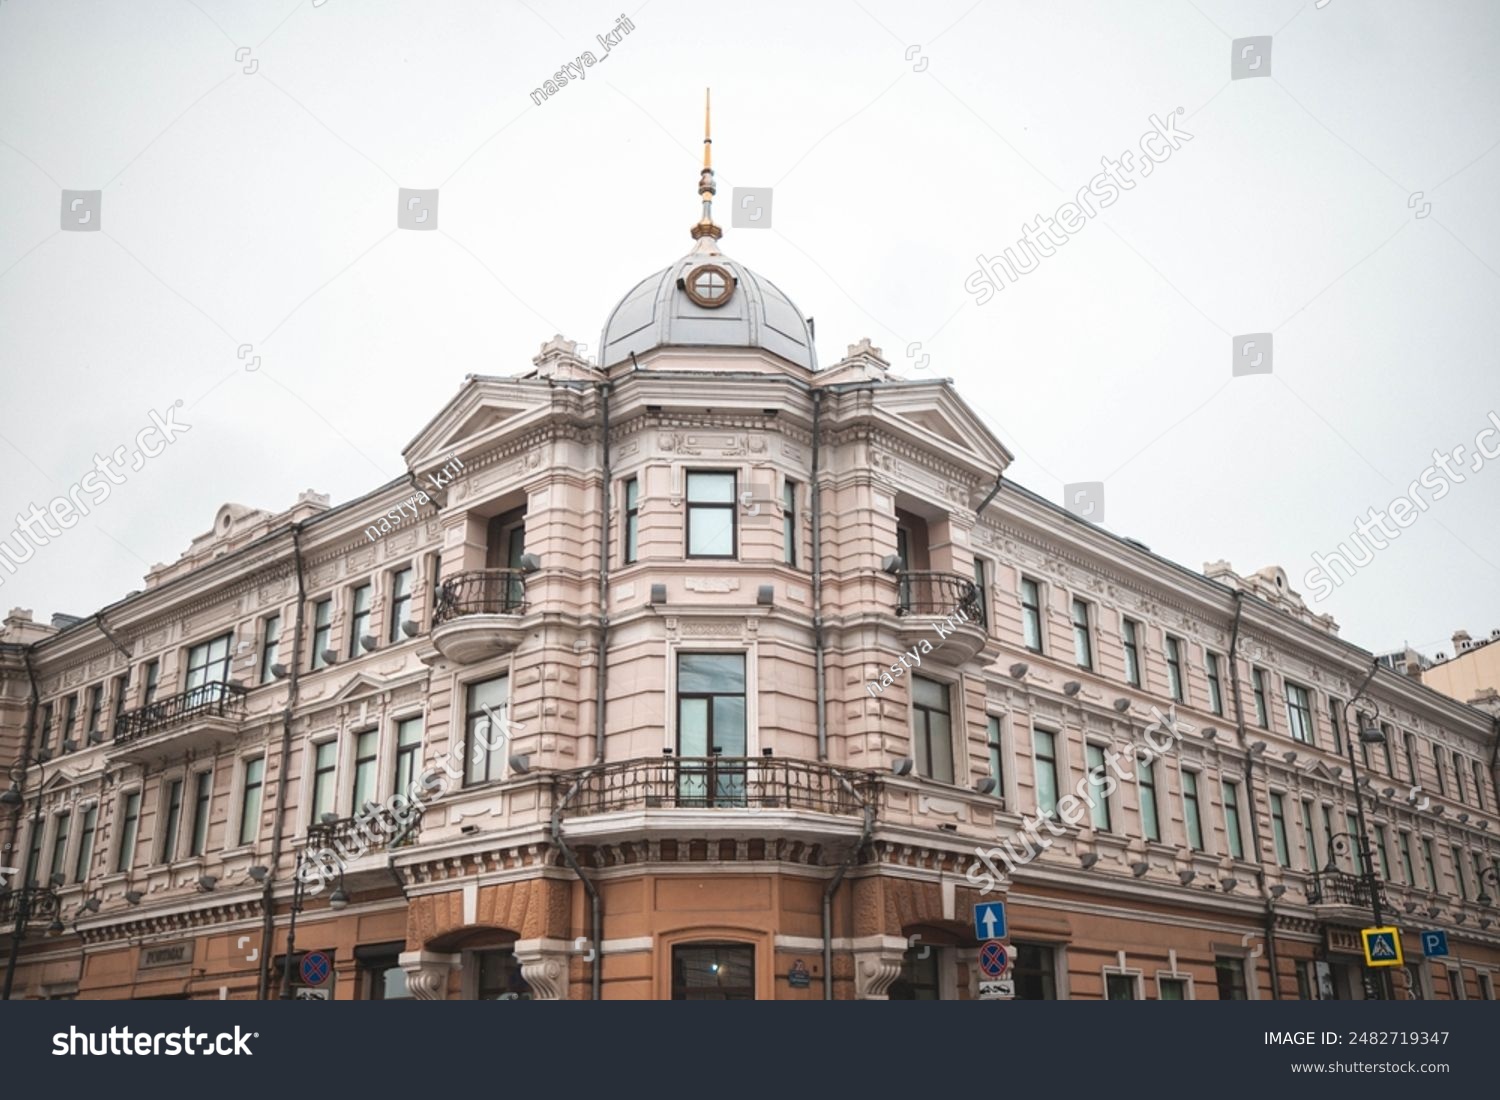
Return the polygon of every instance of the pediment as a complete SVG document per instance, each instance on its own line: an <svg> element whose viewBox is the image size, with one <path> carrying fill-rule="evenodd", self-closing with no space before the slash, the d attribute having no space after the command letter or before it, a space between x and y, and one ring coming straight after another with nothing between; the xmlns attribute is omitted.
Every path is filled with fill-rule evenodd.
<svg viewBox="0 0 1500 1100"><path fill-rule="evenodd" d="M470 376L459 391L403 450L409 469L420 471L445 464L451 456L473 454L492 446L513 431L523 430L537 414L545 412L551 405L549 381L538 379Z"/></svg>
<svg viewBox="0 0 1500 1100"><path fill-rule="evenodd" d="M945 382L900 382L879 387L873 404L890 426L907 429L903 432L914 441L939 449L950 458L966 459L990 471L1002 471L1013 459L1012 454L962 398Z"/></svg>

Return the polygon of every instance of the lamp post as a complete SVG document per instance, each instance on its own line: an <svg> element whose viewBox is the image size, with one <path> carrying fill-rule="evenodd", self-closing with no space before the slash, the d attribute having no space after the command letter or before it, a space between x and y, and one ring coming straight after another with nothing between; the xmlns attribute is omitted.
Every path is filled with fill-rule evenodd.
<svg viewBox="0 0 1500 1100"><path fill-rule="evenodd" d="M1370 676L1344 708L1345 741L1355 795L1356 813L1359 835L1357 839L1362 867L1362 873L1369 899L1373 920L1372 927L1380 927L1384 924L1379 885L1375 873L1366 820L1359 773L1354 750L1356 736L1362 744L1382 744L1386 739L1384 732L1375 724L1372 715L1368 727L1360 720L1362 716L1355 708L1374 673L1373 668ZM1393 1000L1393 988L1383 967L1377 981L1382 999ZM1351 711L1356 721L1350 724Z"/></svg>
<svg viewBox="0 0 1500 1100"><path fill-rule="evenodd" d="M282 973L280 999L285 1000L295 999L292 991L291 978L295 954L295 942L297 915L303 910L306 878L300 873L312 841L310 834L309 843L298 854L287 938L285 961ZM345 908L349 902L349 896L344 887L344 873L341 862L339 873L339 885L329 897L329 907L336 911Z"/></svg>
<svg viewBox="0 0 1500 1100"><path fill-rule="evenodd" d="M53 883L41 886L36 883L40 850L37 839L41 825L42 807L41 791L45 784L45 764L51 755L43 751L31 763L24 760L12 772L12 785L0 795L0 803L18 814L24 802L22 790L15 778L17 770L23 774L33 763L38 769L37 795L32 816L32 829L28 845L28 854L20 887L7 887L0 897L9 901L14 908L15 919L4 980L0 1000L8 1001L11 997L20 949L28 923L51 915L48 932L56 935L64 930L60 917L61 909L60 897Z"/></svg>

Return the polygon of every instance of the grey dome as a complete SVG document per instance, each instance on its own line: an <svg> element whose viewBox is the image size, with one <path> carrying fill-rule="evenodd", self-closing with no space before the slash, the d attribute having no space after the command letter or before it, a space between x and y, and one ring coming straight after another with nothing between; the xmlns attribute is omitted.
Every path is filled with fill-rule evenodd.
<svg viewBox="0 0 1500 1100"><path fill-rule="evenodd" d="M618 303L606 321L601 338L600 366L608 367L635 354L663 346L761 348L808 370L816 369L815 348L808 324L793 302L775 285L719 251L715 239L704 235L692 251L678 261L642 280ZM678 283L706 263L724 269L736 280L733 292L724 304L713 308L698 305Z"/></svg>

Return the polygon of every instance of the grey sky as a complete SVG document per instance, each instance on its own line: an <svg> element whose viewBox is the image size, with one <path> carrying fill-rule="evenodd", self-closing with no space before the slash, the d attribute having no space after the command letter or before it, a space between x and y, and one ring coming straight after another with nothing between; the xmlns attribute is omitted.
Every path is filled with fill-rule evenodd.
<svg viewBox="0 0 1500 1100"><path fill-rule="evenodd" d="M0 521L58 494L178 398L191 430L12 576L0 572L0 606L86 613L138 587L150 562L175 560L225 500L280 510L310 486L343 501L401 473L400 450L470 372L519 373L554 331L596 347L603 318L625 290L690 247L704 86L712 85L721 224L734 186L774 189L773 227L725 231L724 250L776 281L816 322L823 365L866 334L909 376L951 376L1018 457L1011 476L1059 502L1064 482L1105 481L1105 525L1193 568L1222 557L1244 572L1277 562L1300 589L1312 555L1348 538L1356 515L1388 504L1443 451L1471 443L1500 401L1494 355L1500 316L1499 8L1483 2L1231 2L695 4L648 0L608 59L537 106L528 93L613 28L622 9L598 4L221 2L85 3L3 0L0 16ZM1454 627L1487 634L1500 617L1500 462L1469 472L1465 479L1323 603L1358 645L1444 648ZM1024 224L1067 200L1177 107L1190 140L1025 276L980 307L964 288L978 257L1015 245ZM398 187L440 189L437 233L396 229ZM1231 378L1231 336L1271 331L1273 374ZM103 190L99 232L60 232L61 190ZM1230 79L1231 39L1271 34L1270 78Z"/></svg>

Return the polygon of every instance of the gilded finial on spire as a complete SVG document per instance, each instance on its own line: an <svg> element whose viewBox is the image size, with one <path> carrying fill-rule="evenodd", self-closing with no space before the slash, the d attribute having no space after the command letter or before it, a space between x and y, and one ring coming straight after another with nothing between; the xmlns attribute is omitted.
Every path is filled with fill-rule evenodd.
<svg viewBox="0 0 1500 1100"><path fill-rule="evenodd" d="M712 220L712 200L716 192L711 153L711 105L710 90L705 91L705 128L703 166L698 186L699 196L702 203L702 217L690 232L694 240L707 236L717 239L722 236L722 231Z"/></svg>

